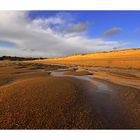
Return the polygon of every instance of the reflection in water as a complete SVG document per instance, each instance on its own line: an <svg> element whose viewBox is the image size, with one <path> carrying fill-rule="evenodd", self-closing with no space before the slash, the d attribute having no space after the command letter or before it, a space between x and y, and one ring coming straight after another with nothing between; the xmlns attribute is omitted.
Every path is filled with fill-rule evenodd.
<svg viewBox="0 0 140 140"><path fill-rule="evenodd" d="M89 102L93 108L93 112L97 112L97 117L98 115L102 117L101 122L105 127L106 128L114 128L115 125L115 128L130 128L130 126L129 126L131 118L129 118L130 111L120 104L120 102L118 94L119 91L115 91L115 89L107 83L103 81L98 79L92 75L77 76L73 75L65 75L64 72L66 71L55 71L51 72L52 77L53 76L64 77L73 77L78 79L85 80L85 83L82 85L84 94L86 94L89 100ZM86 81L88 81L90 82L86 82ZM117 85L116 85L114 86L119 86ZM125 121L124 119L125 117Z"/></svg>
<svg viewBox="0 0 140 140"><path fill-rule="evenodd" d="M99 81L95 80L93 75L86 75L80 76L70 75L64 74L64 71L55 71L51 72L51 74L52 76L65 77L63 76L67 77L71 77L83 80L85 80L89 81L96 86L97 90L100 92L107 93L112 91L107 85Z"/></svg>

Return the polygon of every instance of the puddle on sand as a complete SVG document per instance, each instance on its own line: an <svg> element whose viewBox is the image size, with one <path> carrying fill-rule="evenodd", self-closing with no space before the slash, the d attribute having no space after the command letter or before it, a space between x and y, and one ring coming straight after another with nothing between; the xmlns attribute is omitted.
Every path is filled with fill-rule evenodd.
<svg viewBox="0 0 140 140"><path fill-rule="evenodd" d="M111 123L113 124L115 122L117 124L123 124L123 123L127 125L128 121L127 123L127 119L126 122L121 118L127 117L123 115L125 114L118 112L121 110L121 112L124 112L123 108L120 108L119 104L117 104L117 98L113 98L116 96L116 91L113 90L109 85L105 83L100 80L98 80L92 75L77 76L69 75L65 75L64 72L53 71L51 74L52 76L65 77L73 77L78 79L85 80L84 88L84 92L85 90L87 96L89 97L89 101L93 107L94 111L97 111L99 115L103 117L106 122L104 123L108 122L108 124ZM85 82L87 81L89 81L89 82Z"/></svg>
<svg viewBox="0 0 140 140"><path fill-rule="evenodd" d="M52 71L51 74L52 76L61 77L71 77L76 78L81 80L85 80L90 82L96 86L97 87L97 91L100 92L107 93L112 91L107 85L99 81L95 80L93 75L89 75L77 76L64 74L64 71Z"/></svg>

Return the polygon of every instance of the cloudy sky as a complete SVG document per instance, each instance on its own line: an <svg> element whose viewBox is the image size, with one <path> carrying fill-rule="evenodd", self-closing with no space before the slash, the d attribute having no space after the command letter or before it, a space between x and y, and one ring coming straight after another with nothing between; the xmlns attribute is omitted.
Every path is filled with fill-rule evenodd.
<svg viewBox="0 0 140 140"><path fill-rule="evenodd" d="M116 49L135 48L140 48L140 11L0 11L0 56L7 55L13 56L36 57L58 57L75 54L82 53L92 53L100 51L108 51Z"/></svg>

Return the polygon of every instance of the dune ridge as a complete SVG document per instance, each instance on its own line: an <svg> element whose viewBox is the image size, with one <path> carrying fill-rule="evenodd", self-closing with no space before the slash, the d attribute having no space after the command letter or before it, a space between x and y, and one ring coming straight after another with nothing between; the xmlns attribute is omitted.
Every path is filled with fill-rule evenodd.
<svg viewBox="0 0 140 140"><path fill-rule="evenodd" d="M34 60L34 62L48 63L59 64L76 65L84 66L105 67L113 67L122 68L139 69L140 67L140 49L128 49L126 50L119 50L107 52L100 52L92 54L82 54L70 56L65 57L61 58L53 58L41 60Z"/></svg>

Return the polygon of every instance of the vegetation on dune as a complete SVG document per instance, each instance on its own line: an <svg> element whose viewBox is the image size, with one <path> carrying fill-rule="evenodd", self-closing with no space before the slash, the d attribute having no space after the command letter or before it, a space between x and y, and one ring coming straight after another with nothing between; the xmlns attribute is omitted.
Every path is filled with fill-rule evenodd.
<svg viewBox="0 0 140 140"><path fill-rule="evenodd" d="M126 68L139 69L140 67L140 49L132 49L128 50L120 50L109 52L101 52L92 54L78 55L70 56L62 58L47 59L41 60L35 60L35 62L48 63L64 64L71 65L89 66L94 66L109 67Z"/></svg>
<svg viewBox="0 0 140 140"><path fill-rule="evenodd" d="M18 61L23 61L32 60L41 59L45 59L41 57L39 58L28 57L24 57L10 56L2 56L1 58L0 56L0 60L5 60Z"/></svg>

